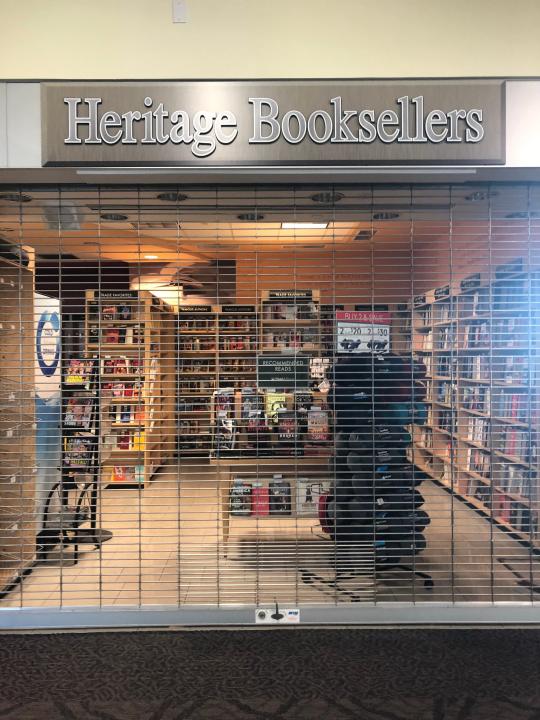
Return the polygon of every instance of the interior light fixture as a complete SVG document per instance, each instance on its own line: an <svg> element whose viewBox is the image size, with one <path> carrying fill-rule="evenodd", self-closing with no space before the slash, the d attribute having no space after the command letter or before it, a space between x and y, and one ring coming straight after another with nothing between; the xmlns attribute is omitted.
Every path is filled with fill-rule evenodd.
<svg viewBox="0 0 540 720"><path fill-rule="evenodd" d="M11 202L22 203L28 203L33 199L30 195L22 193L0 193L0 200Z"/></svg>
<svg viewBox="0 0 540 720"><path fill-rule="evenodd" d="M338 202L346 196L342 193L337 191L330 190L328 191L323 191L315 194L311 196L312 201L318 204L327 205L331 205Z"/></svg>
<svg viewBox="0 0 540 720"><path fill-rule="evenodd" d="M144 254L144 259L149 260L155 260L159 259L159 257L158 255L150 254L146 254L145 256Z"/></svg>
<svg viewBox="0 0 540 720"><path fill-rule="evenodd" d="M264 215L257 211L248 212L239 214L236 216L239 220L247 222L259 222L264 219Z"/></svg>
<svg viewBox="0 0 540 720"><path fill-rule="evenodd" d="M391 220L399 218L399 213L395 212L377 212L372 215L373 220Z"/></svg>
<svg viewBox="0 0 540 720"><path fill-rule="evenodd" d="M156 195L156 198L161 201L166 202L174 203L179 202L183 202L187 200L188 196L182 193L178 192L163 192Z"/></svg>
<svg viewBox="0 0 540 720"><path fill-rule="evenodd" d="M116 222L121 222L127 220L128 216L124 214L116 213L101 213L100 218L105 221Z"/></svg>
<svg viewBox="0 0 540 720"><path fill-rule="evenodd" d="M285 230L294 230L307 229L305 230L314 229L325 229L328 227L328 223L301 222L281 222L281 228Z"/></svg>

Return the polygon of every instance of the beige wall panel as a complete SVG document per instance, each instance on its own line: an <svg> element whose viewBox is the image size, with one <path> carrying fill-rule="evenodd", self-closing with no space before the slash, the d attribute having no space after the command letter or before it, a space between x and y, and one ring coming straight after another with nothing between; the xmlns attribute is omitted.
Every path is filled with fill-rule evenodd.
<svg viewBox="0 0 540 720"><path fill-rule="evenodd" d="M26 0L22 2L0 0L0 25L3 34L0 49L0 77L8 79L119 79L321 77L523 76L540 75L540 47L538 43L540 4L537 0L455 0L450 3L431 0L387 0L383 3L354 0L276 0L267 3L260 0L188 0L189 23L173 25L171 0Z"/></svg>

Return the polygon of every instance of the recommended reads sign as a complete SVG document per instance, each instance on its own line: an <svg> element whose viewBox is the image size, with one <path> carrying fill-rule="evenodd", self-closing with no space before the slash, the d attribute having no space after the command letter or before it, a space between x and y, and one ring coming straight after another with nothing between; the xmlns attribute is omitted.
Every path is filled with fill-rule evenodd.
<svg viewBox="0 0 540 720"><path fill-rule="evenodd" d="M44 164L242 164L287 164L494 163L504 163L503 130L503 85L502 81L330 82L306 82L274 83L209 82L191 83L98 83L76 84L47 83L43 85Z"/></svg>

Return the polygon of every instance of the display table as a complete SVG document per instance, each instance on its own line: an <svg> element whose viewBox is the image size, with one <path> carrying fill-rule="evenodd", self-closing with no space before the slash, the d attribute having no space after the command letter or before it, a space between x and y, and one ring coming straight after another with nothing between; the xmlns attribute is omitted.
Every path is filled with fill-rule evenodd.
<svg viewBox="0 0 540 720"><path fill-rule="evenodd" d="M250 479L260 478L264 480L276 472L282 471L292 475L313 475L326 480L331 476L328 467L329 455L323 456L239 457L223 457L210 459L210 466L216 469L216 474L219 487L220 501L221 531L223 543L224 557L228 556L228 544L230 532L230 496L234 473L247 473ZM296 515L291 509L291 515L285 518L281 515L280 520L288 519L296 522ZM277 519L276 515L271 515L255 518L258 520Z"/></svg>

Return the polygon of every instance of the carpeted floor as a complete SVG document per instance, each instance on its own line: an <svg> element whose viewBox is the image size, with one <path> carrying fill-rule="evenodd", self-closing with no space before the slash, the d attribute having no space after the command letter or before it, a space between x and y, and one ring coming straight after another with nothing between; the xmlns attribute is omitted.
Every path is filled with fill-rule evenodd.
<svg viewBox="0 0 540 720"><path fill-rule="evenodd" d="M167 632L124 632L3 635L0 639L0 717L4 720L249 720L254 719L316 720L536 720L540 719L540 629L472 630L302 629L277 630L206 630Z"/></svg>

